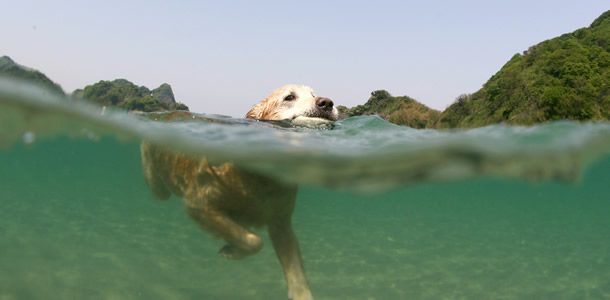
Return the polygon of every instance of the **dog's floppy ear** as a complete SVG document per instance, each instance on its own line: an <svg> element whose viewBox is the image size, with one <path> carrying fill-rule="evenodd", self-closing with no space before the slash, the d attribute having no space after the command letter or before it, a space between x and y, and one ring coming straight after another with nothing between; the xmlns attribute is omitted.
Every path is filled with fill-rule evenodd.
<svg viewBox="0 0 610 300"><path fill-rule="evenodd" d="M252 109L246 114L246 118L257 119L262 119L262 107L261 109L262 103L259 103L252 107Z"/></svg>
<svg viewBox="0 0 610 300"><path fill-rule="evenodd" d="M271 120L276 120L279 118L277 110L276 111L278 104L272 99L273 95L271 95L261 102L257 104L246 114L246 118L258 119Z"/></svg>

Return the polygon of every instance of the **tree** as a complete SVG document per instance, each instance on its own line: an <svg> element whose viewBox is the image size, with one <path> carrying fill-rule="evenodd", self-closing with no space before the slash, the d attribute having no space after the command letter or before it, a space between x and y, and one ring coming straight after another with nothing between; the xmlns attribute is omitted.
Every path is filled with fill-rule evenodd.
<svg viewBox="0 0 610 300"><path fill-rule="evenodd" d="M442 128L451 127L472 127L498 123L525 125L561 119L586 120L608 120L606 98L610 93L610 20L608 11L594 21L589 28L583 28L531 47L522 54L515 54L480 90L473 94L466 107L464 101L457 101L445 110L441 115L438 126Z"/></svg>

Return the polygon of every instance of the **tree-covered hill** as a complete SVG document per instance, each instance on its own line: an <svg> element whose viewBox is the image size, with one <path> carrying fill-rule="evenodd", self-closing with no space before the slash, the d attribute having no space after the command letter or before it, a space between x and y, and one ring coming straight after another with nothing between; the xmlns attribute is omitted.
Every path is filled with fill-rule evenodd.
<svg viewBox="0 0 610 300"><path fill-rule="evenodd" d="M561 119L584 120L610 120L610 11L606 11L589 26L530 47L524 54L517 54L484 84L483 88L471 95L462 95L442 113L437 125L439 128L474 127L497 123L527 125Z"/></svg>
<svg viewBox="0 0 610 300"><path fill-rule="evenodd" d="M337 106L342 118L354 116L377 114L382 118L392 123L400 125L404 125L415 128L433 128L436 121L440 115L439 111L431 109L426 106L407 96L394 97L384 90L379 90L371 93L371 96L365 104L350 108L343 106Z"/></svg>
<svg viewBox="0 0 610 300"><path fill-rule="evenodd" d="M112 81L106 81L102 80L95 84L87 86L83 89L75 90L71 95L76 99L86 99L104 106L116 106L120 108L147 112L173 110L188 110L187 106L181 103L176 102L170 85L165 83L158 88L151 91L151 90L144 86L138 86L127 80L123 79L116 79Z"/></svg>
<svg viewBox="0 0 610 300"><path fill-rule="evenodd" d="M65 94L61 87L57 84L52 81L44 74L36 70L31 69L20 65L14 62L10 57L6 56L2 56L0 59L0 76L3 76L11 78L15 78L23 80L28 81L41 86L45 88L50 91L60 95L65 95Z"/></svg>
<svg viewBox="0 0 610 300"><path fill-rule="evenodd" d="M72 98L77 100L84 99L90 100L98 104L106 106L115 106L129 110L135 110L148 112L155 111L180 110L188 110L187 106L181 103L176 102L171 86L165 83L152 91L144 86L138 86L127 80L123 79L118 79L111 81L102 81L84 88L75 90L72 94ZM2 56L0 59L0 76L24 80L38 85L45 88L50 91L62 96L66 95L60 86L53 82L44 74L36 70L16 64L9 56Z"/></svg>

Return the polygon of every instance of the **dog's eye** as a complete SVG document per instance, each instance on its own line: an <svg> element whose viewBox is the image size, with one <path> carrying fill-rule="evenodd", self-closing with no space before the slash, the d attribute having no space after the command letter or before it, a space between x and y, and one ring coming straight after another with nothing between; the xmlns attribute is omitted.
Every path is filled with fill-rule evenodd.
<svg viewBox="0 0 610 300"><path fill-rule="evenodd" d="M284 98L284 101L291 101L295 99L295 96L291 94L287 96Z"/></svg>

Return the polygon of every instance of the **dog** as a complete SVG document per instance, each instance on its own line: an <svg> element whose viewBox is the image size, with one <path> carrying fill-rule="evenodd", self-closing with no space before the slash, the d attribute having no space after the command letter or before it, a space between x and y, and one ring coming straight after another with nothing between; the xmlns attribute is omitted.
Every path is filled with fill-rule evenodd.
<svg viewBox="0 0 610 300"><path fill-rule="evenodd" d="M297 239L292 229L291 218L294 209L297 192L297 185L284 183L272 178L237 167L231 162L216 164L209 163L205 157L196 157L186 154L173 152L168 149L143 141L141 147L142 166L146 181L155 196L164 201L174 194L182 198L186 212L201 228L226 241L226 245L220 249L219 254L228 259L241 259L254 254L261 250L263 243L261 237L249 229L266 226L274 249L283 268L286 281L289 299L300 300L313 299L305 274ZM337 121L338 111L330 99L316 96L311 88L306 86L288 85L274 91L264 100L256 105L246 114L246 118L269 120L296 120L310 118L330 122Z"/></svg>

